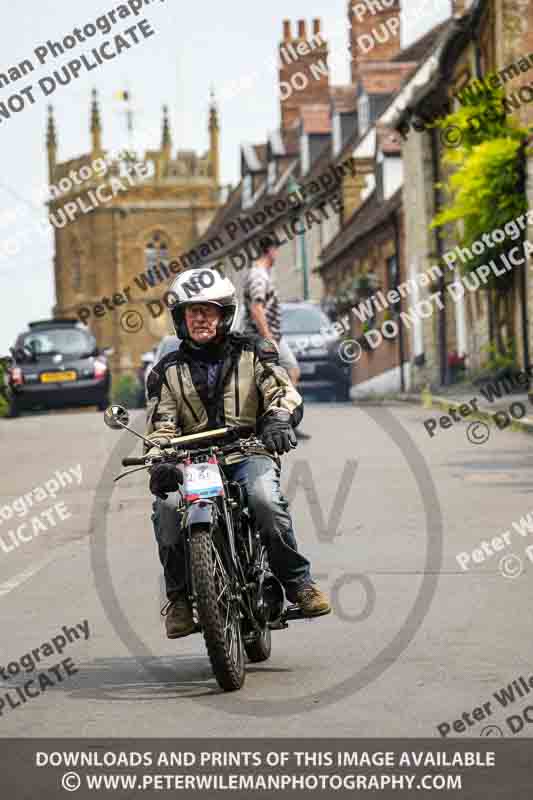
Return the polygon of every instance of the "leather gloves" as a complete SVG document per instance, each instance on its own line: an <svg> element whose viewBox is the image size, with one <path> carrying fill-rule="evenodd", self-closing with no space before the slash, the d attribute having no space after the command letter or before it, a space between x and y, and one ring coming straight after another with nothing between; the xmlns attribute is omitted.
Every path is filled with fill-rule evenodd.
<svg viewBox="0 0 533 800"><path fill-rule="evenodd" d="M269 452L286 453L296 446L297 442L295 434L290 421L290 415L288 411L282 411L269 415L264 419L261 437L266 448Z"/></svg>
<svg viewBox="0 0 533 800"><path fill-rule="evenodd" d="M184 481L182 471L176 465L170 464L159 464L152 468L149 487L151 492L158 497L164 500L168 497L167 492L175 492Z"/></svg>

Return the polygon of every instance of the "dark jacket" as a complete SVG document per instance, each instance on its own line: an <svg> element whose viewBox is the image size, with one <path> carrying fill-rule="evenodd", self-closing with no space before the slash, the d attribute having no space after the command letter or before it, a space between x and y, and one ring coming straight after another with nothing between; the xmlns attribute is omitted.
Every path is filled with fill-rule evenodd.
<svg viewBox="0 0 533 800"><path fill-rule="evenodd" d="M286 372L280 365L277 347L271 341L252 335L230 334L222 344L199 347L184 341L178 351L169 354L153 367L148 379L147 436L156 446L158 439L196 433L225 426L258 430L258 422L266 414L281 409L288 411L293 425L298 425L303 415L303 401ZM209 381L209 372L217 374L216 382Z"/></svg>

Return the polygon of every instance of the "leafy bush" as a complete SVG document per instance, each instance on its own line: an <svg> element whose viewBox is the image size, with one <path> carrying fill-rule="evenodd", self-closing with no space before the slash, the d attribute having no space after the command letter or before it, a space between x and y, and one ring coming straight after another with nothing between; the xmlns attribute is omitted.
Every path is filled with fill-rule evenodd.
<svg viewBox="0 0 533 800"><path fill-rule="evenodd" d="M447 149L442 162L455 168L447 181L439 185L449 197L449 204L434 217L431 227L440 227L452 223L456 223L456 233L460 246L470 249L473 243L482 238L483 234L504 226L509 221L518 217L527 210L527 197L520 187L521 148L529 133L516 120L506 117L503 90L489 88L475 96L471 95L466 104L454 112L436 121L433 126L444 130L451 127L459 129L461 135L459 147ZM464 272L473 271L486 261L486 253L475 257L462 267ZM491 258L495 258L510 247L505 241L491 250ZM489 283L502 290L502 279L491 276ZM485 84L491 79L488 75Z"/></svg>
<svg viewBox="0 0 533 800"><path fill-rule="evenodd" d="M494 372L504 369L516 367L516 347L513 339L504 343L504 352L499 352L495 344L487 344L480 349L488 354L489 358L485 366L487 370Z"/></svg>
<svg viewBox="0 0 533 800"><path fill-rule="evenodd" d="M435 122L433 128L459 130L460 136L453 137L461 142L457 148L448 148L443 157L443 163L452 169L445 182L439 184L447 196L448 204L434 218L430 227L438 228L454 223L458 245L472 251L473 244L496 229L505 229L506 224L524 214L529 206L522 182L524 151L529 152L525 145L529 132L506 113L510 103L502 89L490 89L487 85L493 76L487 75L485 82L485 91L470 92L468 98L464 94L462 107ZM515 272L509 271L503 276L490 275L486 287L489 293L489 312L493 321L494 354L488 364L488 369L511 367L505 340L514 334L511 290ZM517 243L504 240L490 249L490 257L484 252L475 256L459 268L464 273L472 272L489 259L497 259Z"/></svg>
<svg viewBox="0 0 533 800"><path fill-rule="evenodd" d="M113 382L112 395L113 402L124 406L127 408L134 408L138 407L138 399L140 389L138 379L131 375L121 375L118 380Z"/></svg>

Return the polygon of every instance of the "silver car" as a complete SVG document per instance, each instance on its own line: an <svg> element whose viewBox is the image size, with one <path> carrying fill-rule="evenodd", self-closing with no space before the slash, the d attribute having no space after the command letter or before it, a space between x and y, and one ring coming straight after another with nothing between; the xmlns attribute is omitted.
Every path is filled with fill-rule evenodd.
<svg viewBox="0 0 533 800"><path fill-rule="evenodd" d="M178 350L181 341L176 335L170 335L163 337L156 349L154 357L150 364L148 363L144 373L144 381L145 395L147 398L147 391L146 393L148 375L149 375L154 365L158 363L161 359L169 353Z"/></svg>

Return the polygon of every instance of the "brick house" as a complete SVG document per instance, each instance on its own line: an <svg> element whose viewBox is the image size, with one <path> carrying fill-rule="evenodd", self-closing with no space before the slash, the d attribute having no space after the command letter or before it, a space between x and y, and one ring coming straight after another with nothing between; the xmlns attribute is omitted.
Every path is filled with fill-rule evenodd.
<svg viewBox="0 0 533 800"><path fill-rule="evenodd" d="M476 0L472 2L455 2L453 20L445 28L435 48L420 65L416 73L404 86L384 119L403 133L402 150L405 173L404 200L406 208L413 210L405 219L407 261L414 274L422 274L432 265L443 265L443 254L457 246L452 230L430 230L431 221L445 201L435 184L447 174L442 161L443 143L438 130L428 128L420 121L425 117L437 117L448 101L454 109L460 105L454 94L490 72L510 71L506 68L533 47L533 12L529 3L518 0ZM415 332L413 381L415 386L446 384L450 381L449 356L454 351L467 356L468 367L477 369L487 360L485 348L493 340L496 322L494 296L483 288L468 292L455 303L449 294L448 285L460 277L461 255L454 272L445 268L437 286L425 291L425 296L438 287L444 304L430 318L418 321ZM533 293L525 264L513 271L513 284L499 322L509 338L515 339L521 365L529 365ZM516 114L524 124L531 124L532 105L522 104ZM505 87L507 96L525 82L518 71ZM533 195L533 169L530 160L526 167L528 197Z"/></svg>
<svg viewBox="0 0 533 800"><path fill-rule="evenodd" d="M394 53L390 61L359 64L354 72L356 94L358 98L359 122L357 129L338 157L350 153L355 160L356 174L346 177L343 182L343 208L340 231L323 251L318 269L324 282L327 296L336 302L341 327L359 346L358 356L352 368L352 397L406 390L410 385L412 339L410 332L395 322L405 307L404 296L396 291L407 279L403 193L404 176L399 134L382 122L402 85L416 69L418 61L431 50L442 29L439 24L410 47ZM369 339L380 344L374 348L368 347Z"/></svg>
<svg viewBox="0 0 533 800"><path fill-rule="evenodd" d="M363 53L357 43L358 37L371 34L373 27L398 18L400 4L395 0L387 10L361 20L353 13L354 2L347 3L350 34L351 83L346 86L331 86L327 69L328 46L322 35L319 21L314 19L312 36L308 36L305 21L299 21L295 37L288 19L283 22L283 39L279 46L280 62L280 128L270 134L265 145L243 145L241 149L241 185L237 199L215 219L205 237L213 236L230 219L262 218L265 208L274 205L298 186L309 186L331 174L351 157L347 144L356 141L359 135L360 113L359 104L363 104L363 114L375 115L390 99L392 73L396 85L415 65L398 63L391 66L386 60L399 51L399 32L382 42L376 42L369 52ZM326 214L324 209L305 230L280 248L275 273L276 280L282 299L308 298L320 301L324 293L322 278L317 269L321 252L338 232L346 216L342 203L350 199L350 185L342 188L342 180L336 179L322 191L305 198L298 209L290 208L273 222L267 213L260 233L279 235L286 224L295 225L298 219L311 219L317 208L329 203ZM230 256L259 235L256 228L240 235L220 255L228 272L238 284L241 279ZM301 58L290 61L288 57L300 53ZM302 85L301 89L288 92L287 88Z"/></svg>

